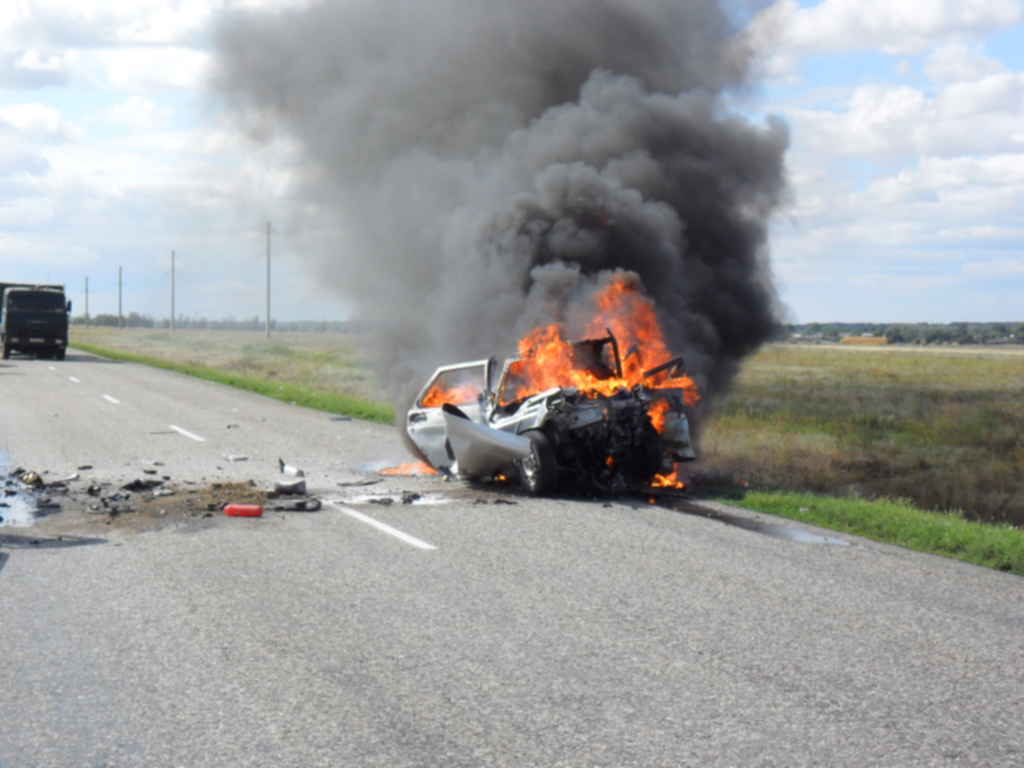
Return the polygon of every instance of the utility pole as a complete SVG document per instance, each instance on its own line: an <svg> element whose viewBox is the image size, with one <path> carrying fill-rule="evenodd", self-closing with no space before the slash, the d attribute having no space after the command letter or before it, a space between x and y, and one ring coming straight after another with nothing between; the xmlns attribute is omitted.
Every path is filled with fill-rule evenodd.
<svg viewBox="0 0 1024 768"><path fill-rule="evenodd" d="M122 275L123 267L119 265L118 270L118 328L124 328L122 305L122 288L123 284L122 279Z"/></svg>
<svg viewBox="0 0 1024 768"><path fill-rule="evenodd" d="M175 327L175 267L175 262L176 256L175 251L172 250L171 259L171 301L170 324L170 332L174 333Z"/></svg>
<svg viewBox="0 0 1024 768"><path fill-rule="evenodd" d="M265 334L266 338L270 339L271 329L271 224L268 219L266 230L266 305Z"/></svg>
<svg viewBox="0 0 1024 768"><path fill-rule="evenodd" d="M84 282L85 304L85 323L88 327L89 323L89 278L85 276Z"/></svg>

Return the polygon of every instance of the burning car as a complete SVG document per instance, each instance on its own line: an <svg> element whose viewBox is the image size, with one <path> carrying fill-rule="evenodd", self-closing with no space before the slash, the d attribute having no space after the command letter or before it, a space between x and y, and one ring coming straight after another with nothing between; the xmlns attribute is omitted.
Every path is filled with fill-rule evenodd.
<svg viewBox="0 0 1024 768"><path fill-rule="evenodd" d="M699 398L694 382L685 374L682 357L674 357L650 368L643 368L643 348L633 343L622 356L617 335L607 328L603 336L567 342L558 323L531 331L519 344L519 356L505 361L500 369L495 358L440 366L421 390L407 416L406 432L422 457L435 468L465 479L481 481L506 478L517 481L533 495L561 491L612 494L655 486L680 486L675 465L695 458L687 413Z"/></svg>

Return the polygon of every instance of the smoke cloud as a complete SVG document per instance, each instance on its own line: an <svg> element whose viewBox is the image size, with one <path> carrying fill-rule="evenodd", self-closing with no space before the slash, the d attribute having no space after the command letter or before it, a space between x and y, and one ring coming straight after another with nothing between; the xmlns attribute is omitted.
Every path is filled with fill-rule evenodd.
<svg viewBox="0 0 1024 768"><path fill-rule="evenodd" d="M738 33L715 0L498 0L476 4L461 0L349 0L317 3L288 11L252 11L227 14L218 29L216 89L255 136L277 131L301 145L310 169L296 193L334 216L347 233L348 247L311 258L323 279L358 307L358 319L372 331L376 366L397 405L404 406L436 364L513 353L519 336L541 322L569 321L598 285L617 271L633 272L656 303L670 346L683 353L708 402L727 389L741 359L768 338L776 327L777 303L766 252L767 222L785 196L784 155L789 138L782 122L752 123L728 109L726 99L746 86L748 57Z"/></svg>

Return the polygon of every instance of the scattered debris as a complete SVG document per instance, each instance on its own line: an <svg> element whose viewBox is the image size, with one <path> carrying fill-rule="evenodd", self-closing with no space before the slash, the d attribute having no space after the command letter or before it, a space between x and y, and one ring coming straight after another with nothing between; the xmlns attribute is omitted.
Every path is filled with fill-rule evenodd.
<svg viewBox="0 0 1024 768"><path fill-rule="evenodd" d="M136 479L120 487L123 490L137 492L149 490L159 487L163 484L163 480L151 479Z"/></svg>
<svg viewBox="0 0 1024 768"><path fill-rule="evenodd" d="M280 480L275 482L274 489L274 494L285 495L305 495L306 491L306 484L305 479L300 477L292 480Z"/></svg>
<svg viewBox="0 0 1024 768"><path fill-rule="evenodd" d="M269 508L274 511L299 511L310 512L319 511L322 507L322 502L317 497L311 497L299 500L284 504L278 504Z"/></svg>
<svg viewBox="0 0 1024 768"><path fill-rule="evenodd" d="M234 462L232 463L248 461L249 457L245 455L228 454L224 456L224 459L229 462Z"/></svg>
<svg viewBox="0 0 1024 768"><path fill-rule="evenodd" d="M373 479L369 479L345 482L338 482L337 487L360 487L374 485L383 482L383 479L379 478L375 478Z"/></svg>
<svg viewBox="0 0 1024 768"><path fill-rule="evenodd" d="M352 421L352 417L344 416L332 416L330 420L333 422L347 422Z"/></svg>
<svg viewBox="0 0 1024 768"><path fill-rule="evenodd" d="M281 473L291 477L304 477L305 475L304 471L292 465L288 464L282 459L279 458L279 468Z"/></svg>
<svg viewBox="0 0 1024 768"><path fill-rule="evenodd" d="M401 500L402 504L411 504L418 500L422 498L421 494L414 492L409 492L407 491L402 493Z"/></svg>
<svg viewBox="0 0 1024 768"><path fill-rule="evenodd" d="M63 482L71 482L76 481L81 478L78 472L74 472L64 478Z"/></svg>
<svg viewBox="0 0 1024 768"><path fill-rule="evenodd" d="M165 488L158 488L153 491L153 498L158 498L171 496L175 495L175 491Z"/></svg>
<svg viewBox="0 0 1024 768"><path fill-rule="evenodd" d="M157 470L156 469L148 468L144 468L142 471L144 474L153 475L157 474Z"/></svg>
<svg viewBox="0 0 1024 768"><path fill-rule="evenodd" d="M77 467L78 471L86 471L91 470L93 469L93 465L89 464L84 464Z"/></svg>
<svg viewBox="0 0 1024 768"><path fill-rule="evenodd" d="M102 487L98 484L92 484L86 489L86 493L91 496L99 496L102 492Z"/></svg>
<svg viewBox="0 0 1024 768"><path fill-rule="evenodd" d="M393 504L395 500L390 497L375 497L367 500L369 504L374 504L384 506L389 506Z"/></svg>
<svg viewBox="0 0 1024 768"><path fill-rule="evenodd" d="M264 514L262 506L253 504L239 504L235 503L226 505L223 510L225 515L235 517L260 517Z"/></svg>
<svg viewBox="0 0 1024 768"><path fill-rule="evenodd" d="M225 426L228 429L235 429L239 428L239 424L229 424Z"/></svg>
<svg viewBox="0 0 1024 768"><path fill-rule="evenodd" d="M32 471L23 471L19 478L19 479L23 484L34 487L39 487L43 485L42 477L36 472Z"/></svg>

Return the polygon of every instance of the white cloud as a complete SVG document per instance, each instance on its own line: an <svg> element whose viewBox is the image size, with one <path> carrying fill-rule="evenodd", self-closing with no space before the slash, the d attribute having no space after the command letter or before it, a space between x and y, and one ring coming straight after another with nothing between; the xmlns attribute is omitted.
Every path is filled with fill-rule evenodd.
<svg viewBox="0 0 1024 768"><path fill-rule="evenodd" d="M72 124L65 121L58 110L45 104L35 103L0 105L0 128L15 132L25 139L47 142L59 142L73 140L81 136L81 131Z"/></svg>
<svg viewBox="0 0 1024 768"><path fill-rule="evenodd" d="M95 85L130 92L147 92L165 88L191 90L198 90L205 81L210 64L210 54L199 50L176 47L121 47L80 52L82 75Z"/></svg>
<svg viewBox="0 0 1024 768"><path fill-rule="evenodd" d="M925 65L925 72L932 81L938 83L946 83L978 80L990 75L1006 72L1006 67L999 62L987 56L976 47L961 41L956 41L941 45L928 55Z"/></svg>
<svg viewBox="0 0 1024 768"><path fill-rule="evenodd" d="M916 0L912 2L894 2L890 0L826 0L814 6L803 7L795 0L779 0L758 16L749 27L747 34L767 73L774 76L790 75L795 71L799 57L815 53L866 50L880 50L893 55L919 54L938 44L974 36L1019 23L1024 17L1021 0Z"/></svg>
<svg viewBox="0 0 1024 768"><path fill-rule="evenodd" d="M168 108L161 106L151 99L140 96L134 96L111 107L94 118L95 122L104 122L138 131L147 131L154 130L163 125L168 121L172 113Z"/></svg>
<svg viewBox="0 0 1024 768"><path fill-rule="evenodd" d="M909 85L871 84L855 87L839 110L793 108L784 111L793 123L794 135L806 150L831 155L856 155L882 158L908 154L951 156L980 153L1015 153L1022 149L1020 125L1024 124L1024 73L1000 73L976 81L951 83L933 97Z"/></svg>

